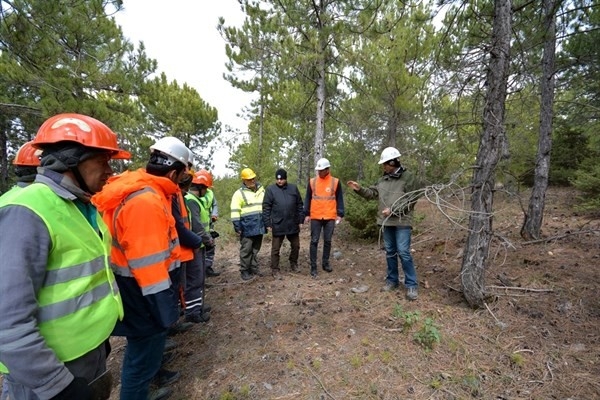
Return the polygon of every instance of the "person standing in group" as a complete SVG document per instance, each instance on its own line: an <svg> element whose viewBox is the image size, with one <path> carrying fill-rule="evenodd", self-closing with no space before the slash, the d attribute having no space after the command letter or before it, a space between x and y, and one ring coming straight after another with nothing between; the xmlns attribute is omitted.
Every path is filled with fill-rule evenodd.
<svg viewBox="0 0 600 400"><path fill-rule="evenodd" d="M400 162L400 153L395 147L387 147L382 151L379 164L383 166L383 174L375 185L365 189L355 181L347 181L348 186L353 189L355 193L366 199L378 199L378 205L377 224L382 227L386 255L387 269L386 282L383 291L389 291L398 288L399 284L398 258L399 256L404 274L404 281L407 299L412 301L418 298L418 284L416 271L410 249L414 206L416 201L414 195L409 199L406 194L419 189L420 185L413 174L402 166Z"/></svg>
<svg viewBox="0 0 600 400"><path fill-rule="evenodd" d="M209 233L213 239L217 238L218 234L214 229L214 225L218 218L218 204L213 189L213 181L212 174L208 171L202 168L197 174L205 177L209 185L205 193L201 198L201 202L208 211L210 215ZM214 270L214 262L216 245L211 247L206 248L205 263L206 276L210 277L218 276L222 273Z"/></svg>
<svg viewBox="0 0 600 400"><path fill-rule="evenodd" d="M264 188L256 181L256 174L251 168L244 168L241 172L242 186L234 192L231 202L231 220L233 224L234 230L240 238L240 271L242 280L249 280L256 276L261 276L257 256L262 244L263 236L266 232L262 215L262 204L265 192Z"/></svg>
<svg viewBox="0 0 600 400"><path fill-rule="evenodd" d="M273 277L280 280L280 249L286 237L290 243L291 249L289 257L290 270L295 273L298 269L298 262L300 243L299 234L300 230L300 226L304 221L304 211L302 197L296 185L287 182L287 171L281 168L276 171L275 177L277 182L268 186L266 190L262 206L264 223L267 231L271 230L272 234L271 261L271 268Z"/></svg>
<svg viewBox="0 0 600 400"><path fill-rule="evenodd" d="M204 209L200 197L205 194L208 184L206 177L196 172L188 192L185 197L191 220L191 229L202 241L201 245L194 249L194 259L187 265L185 279L185 288L184 292L186 305L185 314L185 318L187 322L200 323L210 321L210 308L204 303L206 269L205 266L205 258L206 248L214 246L214 241L208 232L208 228L210 221L210 216L208 210Z"/></svg>
<svg viewBox="0 0 600 400"><path fill-rule="evenodd" d="M344 202L341 184L337 178L333 177L330 173L330 164L329 160L325 158L321 158L317 162L315 169L317 172L317 177L310 179L307 188L304 208L306 216L305 223L310 222L310 231L311 235L310 246L310 263L311 271L310 273L313 278L317 278L317 250L321 232L323 232L323 241L322 268L327 272L332 272L332 268L329 261L332 241L335 225L339 224L344 216Z"/></svg>
<svg viewBox="0 0 600 400"><path fill-rule="evenodd" d="M37 168L40 164L40 160L41 150L33 147L33 142L29 141L22 145L17 152L13 161L14 170L17 180L15 188L22 188L27 186L34 181L37 173Z"/></svg>
<svg viewBox="0 0 600 400"><path fill-rule="evenodd" d="M109 262L111 237L108 229L90 199L93 194L100 191L114 171L109 164L110 158L129 159L129 153L119 148L116 134L102 122L88 116L77 114L60 114L45 120L31 144L42 151L40 166L34 183L0 199L0 294L0 372L4 373L10 399L26 400L49 399L106 399L110 396L111 380L106 368L106 360L110 347L108 340L117 320L124 317L122 301Z"/></svg>
<svg viewBox="0 0 600 400"><path fill-rule="evenodd" d="M113 335L126 337L127 343L122 365L120 400L147 400L151 381L160 370L168 329L179 319L178 298L172 283L172 274L180 265L180 246L172 211L171 198L179 192L178 183L186 172L189 152L186 146L176 138L168 137L159 140L150 147L151 153L145 169L124 173L111 179L102 191L94 196L93 200L111 231L113 238L111 253L111 262L125 306L125 318L116 325ZM162 376L162 380L172 382L179 373L170 371L170 376ZM165 398L172 392L169 388L161 387L162 395L154 398Z"/></svg>

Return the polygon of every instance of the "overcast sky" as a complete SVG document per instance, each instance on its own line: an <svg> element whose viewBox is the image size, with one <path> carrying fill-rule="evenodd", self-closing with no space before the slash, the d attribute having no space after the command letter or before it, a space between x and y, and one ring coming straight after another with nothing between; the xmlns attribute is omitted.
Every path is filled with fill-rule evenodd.
<svg viewBox="0 0 600 400"><path fill-rule="evenodd" d="M159 72L165 72L169 80L176 80L181 86L184 82L197 90L202 99L218 110L219 119L223 125L229 125L243 132L247 131L247 121L236 116L250 103L251 96L233 87L223 79L227 58L225 54L225 43L216 29L220 15L225 18L226 25L241 26L244 17L237 0L123 0L125 10L115 14L116 21L122 28L124 35L136 45L143 40L148 56L157 60ZM225 165L228 159L228 153L221 151L215 155L215 174L220 175L225 173Z"/></svg>

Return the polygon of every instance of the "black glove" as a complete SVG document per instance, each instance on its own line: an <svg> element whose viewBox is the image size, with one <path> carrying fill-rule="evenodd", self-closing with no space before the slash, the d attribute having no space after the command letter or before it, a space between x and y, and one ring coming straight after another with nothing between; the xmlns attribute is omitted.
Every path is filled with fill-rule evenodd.
<svg viewBox="0 0 600 400"><path fill-rule="evenodd" d="M52 398L51 400L92 400L93 393L87 382L85 378L79 377L75 377L73 381L62 391Z"/></svg>
<svg viewBox="0 0 600 400"><path fill-rule="evenodd" d="M217 231L211 230L209 234L210 234L210 236L214 239L219 237L220 235Z"/></svg>

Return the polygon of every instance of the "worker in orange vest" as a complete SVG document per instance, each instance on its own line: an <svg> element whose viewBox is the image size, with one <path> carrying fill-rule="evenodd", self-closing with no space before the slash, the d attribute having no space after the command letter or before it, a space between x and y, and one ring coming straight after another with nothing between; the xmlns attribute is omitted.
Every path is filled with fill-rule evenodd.
<svg viewBox="0 0 600 400"><path fill-rule="evenodd" d="M329 261L331 249L331 244L335 226L341 222L344 215L344 203L341 182L330 174L330 164L329 160L325 158L320 158L316 165L317 176L310 179L307 187L304 207L305 215L305 223L310 222L310 230L311 234L310 247L310 253L311 277L317 278L317 248L322 231L323 233L323 239L322 268L327 272L333 272Z"/></svg>

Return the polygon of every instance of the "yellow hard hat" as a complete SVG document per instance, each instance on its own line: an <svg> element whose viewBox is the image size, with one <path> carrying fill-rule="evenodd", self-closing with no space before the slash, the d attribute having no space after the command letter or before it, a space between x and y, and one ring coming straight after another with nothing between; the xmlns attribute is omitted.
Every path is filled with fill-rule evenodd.
<svg viewBox="0 0 600 400"><path fill-rule="evenodd" d="M241 179L244 180L254 179L256 176L255 172L252 169L248 168L244 168L241 172Z"/></svg>

